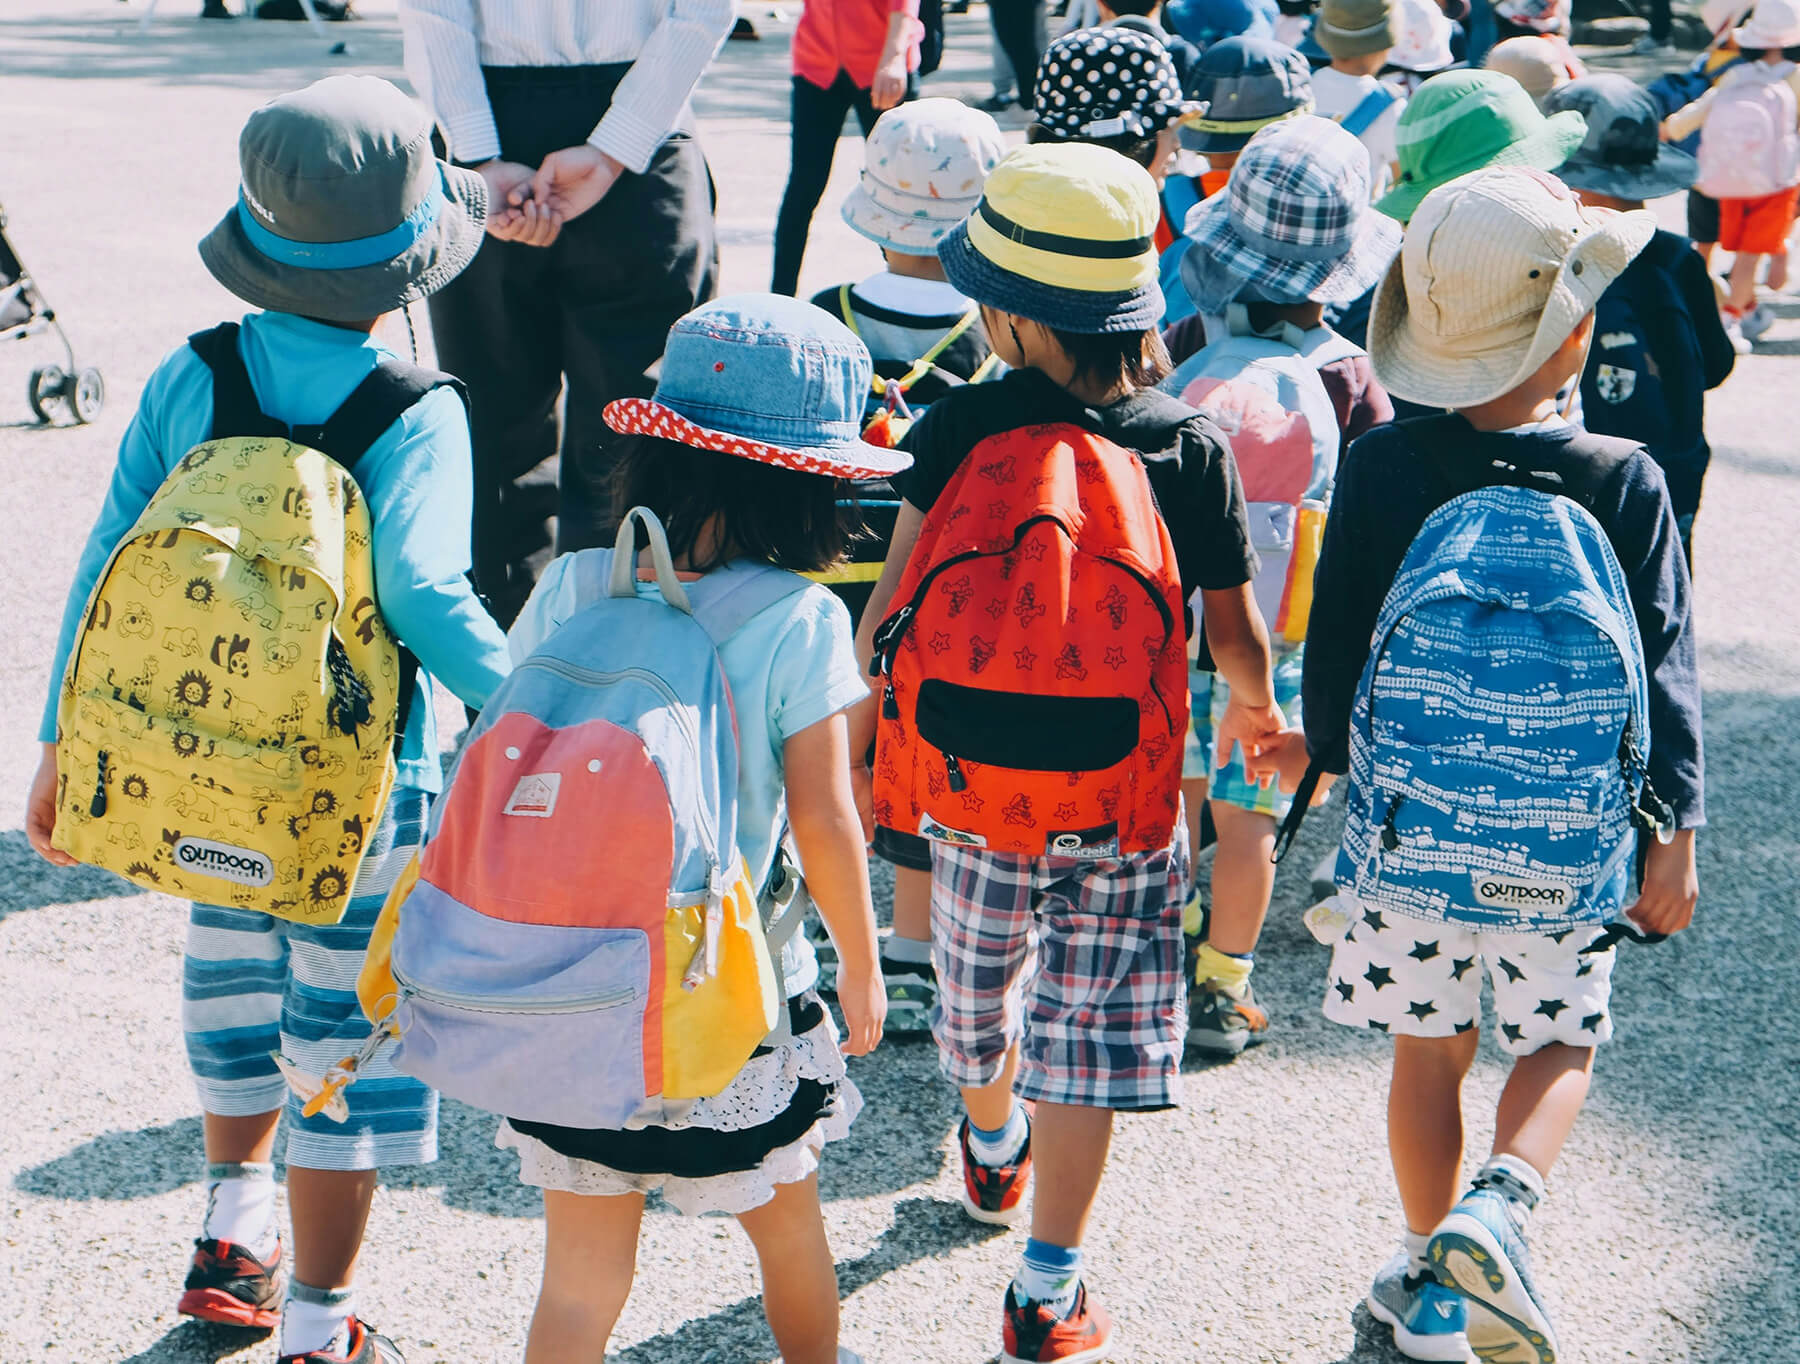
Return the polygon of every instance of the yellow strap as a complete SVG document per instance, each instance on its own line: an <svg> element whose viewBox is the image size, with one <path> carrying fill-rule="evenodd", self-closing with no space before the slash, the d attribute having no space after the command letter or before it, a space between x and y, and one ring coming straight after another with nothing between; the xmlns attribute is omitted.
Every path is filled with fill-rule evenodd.
<svg viewBox="0 0 1800 1364"><path fill-rule="evenodd" d="M1000 358L997 353L991 352L988 356L971 376L968 382L972 384L985 381L1001 363Z"/></svg>
<svg viewBox="0 0 1800 1364"><path fill-rule="evenodd" d="M871 380L871 392L878 397L886 397L889 383L898 383L901 393L905 393L931 370L940 356L973 325L979 316L979 307L972 307L942 338L912 364L907 373L896 380L888 380L876 375ZM846 323L855 334L862 337L851 304L851 285L847 283L840 287L839 294L840 310ZM988 367L985 363L970 382L985 376Z"/></svg>
<svg viewBox="0 0 1800 1364"><path fill-rule="evenodd" d="M801 575L815 582L827 585L862 583L872 583L878 580L885 565L880 562L853 562L839 565L833 568L816 572L808 572Z"/></svg>

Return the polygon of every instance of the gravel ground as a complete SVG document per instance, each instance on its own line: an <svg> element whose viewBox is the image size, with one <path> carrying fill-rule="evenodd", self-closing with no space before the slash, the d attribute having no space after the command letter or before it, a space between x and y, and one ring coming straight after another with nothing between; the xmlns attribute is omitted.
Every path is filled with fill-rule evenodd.
<svg viewBox="0 0 1800 1364"><path fill-rule="evenodd" d="M1541 1278L1558 1309L1569 1363L1800 1361L1794 999L1794 879L1800 832L1786 798L1800 751L1800 638L1786 613L1800 594L1792 527L1800 523L1800 458L1784 428L1800 349L1800 303L1777 303L1781 325L1713 402L1718 452L1698 542L1713 830L1703 841L1700 926L1665 947L1628 950L1616 993L1621 1026L1536 1226ZM33 731L63 592L142 380L173 341L236 310L199 267L192 244L230 200L240 120L269 95L345 67L397 74L399 47L389 0L348 32L355 55L331 60L299 25L194 25L187 0L173 0L148 34L113 0L8 0L0 9L0 179L13 239L66 317L84 361L104 368L113 398L93 428L43 431L27 421L24 373L52 353L9 346L0 386L0 567L9 647L0 661L0 791L22 792L35 758ZM0 833L0 1093L10 1096L0 1128L0 1363L270 1359L268 1341L177 1320L172 1309L198 1213L199 1123L177 1033L181 908L93 871L51 872L28 852L14 804ZM1257 979L1276 1022L1269 1045L1228 1067L1193 1066L1181 1111L1122 1120L1088 1248L1092 1285L1117 1317L1120 1360L1378 1364L1396 1359L1358 1302L1400 1230L1384 1149L1385 1045L1324 1024L1317 1011L1326 954L1300 928L1304 872L1333 829L1319 817L1278 888ZM824 1191L845 1301L845 1342L877 1361L988 1361L997 1347L999 1295L1020 1239L966 1221L955 1204L954 1104L927 1043L892 1042L852 1069L870 1102L852 1137L825 1164ZM538 1272L538 1200L491 1144L492 1119L447 1103L440 1163L389 1174L375 1203L362 1305L416 1363L517 1358ZM639 1364L770 1360L747 1248L730 1222L684 1220L659 1208L645 1222L638 1287L616 1333L616 1360ZM759 287L785 158L785 26L764 21L767 42L729 45L698 100L720 189L727 288ZM807 273L814 287L873 269L871 252L824 212ZM984 94L987 53L980 12L955 20L943 93ZM1489 1048L1469 1084L1473 1147L1484 1141L1503 1066ZM855 176L852 141L825 202L834 204Z"/></svg>

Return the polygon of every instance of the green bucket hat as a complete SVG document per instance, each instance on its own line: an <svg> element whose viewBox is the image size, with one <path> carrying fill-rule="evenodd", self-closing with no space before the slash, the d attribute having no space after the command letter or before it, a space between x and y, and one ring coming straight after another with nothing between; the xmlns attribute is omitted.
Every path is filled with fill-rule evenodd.
<svg viewBox="0 0 1800 1364"><path fill-rule="evenodd" d="M1553 173L1582 144L1587 130L1584 117L1571 109L1546 118L1522 86L1513 77L1489 70L1459 70L1437 75L1424 82L1410 99L1395 129L1400 175L1397 187L1375 204L1378 210L1405 224L1427 194L1446 182L1487 166L1519 166Z"/></svg>

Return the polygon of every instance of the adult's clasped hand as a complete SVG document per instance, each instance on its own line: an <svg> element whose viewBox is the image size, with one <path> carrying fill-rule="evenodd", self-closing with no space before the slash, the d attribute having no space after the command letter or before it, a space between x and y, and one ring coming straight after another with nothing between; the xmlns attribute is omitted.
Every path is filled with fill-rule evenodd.
<svg viewBox="0 0 1800 1364"><path fill-rule="evenodd" d="M535 171L523 164L495 159L477 168L489 187L490 204L486 230L496 238L544 248L555 242L563 226L595 206L606 194L624 171L620 162L591 146L584 144L550 153Z"/></svg>

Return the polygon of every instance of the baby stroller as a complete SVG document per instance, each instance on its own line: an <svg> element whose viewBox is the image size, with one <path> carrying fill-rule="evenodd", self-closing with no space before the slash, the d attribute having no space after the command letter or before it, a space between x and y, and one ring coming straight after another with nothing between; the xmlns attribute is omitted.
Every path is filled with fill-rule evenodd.
<svg viewBox="0 0 1800 1364"><path fill-rule="evenodd" d="M77 369L73 352L65 333L5 235L6 215L0 208L0 342L22 339L52 330L62 346L67 362L66 366L49 365L34 369L29 376L28 403L40 422L53 422L58 407L65 406L76 422L86 424L99 415L104 403L104 384L100 372L94 368Z"/></svg>

